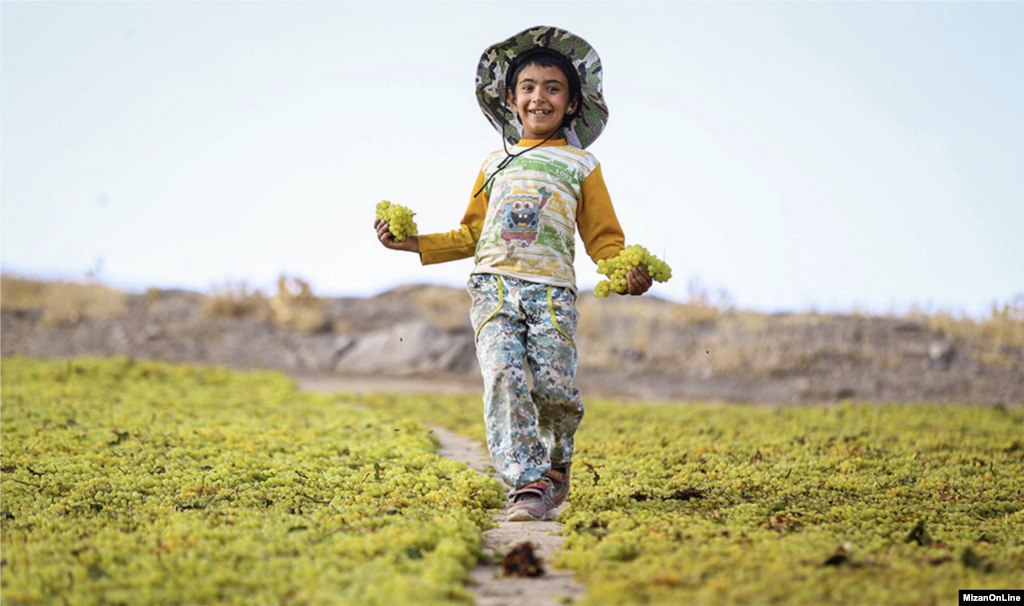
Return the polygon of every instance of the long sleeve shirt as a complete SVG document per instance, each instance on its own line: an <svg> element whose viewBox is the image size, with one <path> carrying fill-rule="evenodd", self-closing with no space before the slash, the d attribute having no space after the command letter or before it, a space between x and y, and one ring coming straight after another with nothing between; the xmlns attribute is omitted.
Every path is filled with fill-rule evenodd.
<svg viewBox="0 0 1024 606"><path fill-rule="evenodd" d="M596 158L587 151L568 145L564 139L550 141L520 156L495 176L479 194L473 196L458 229L444 233L422 235L418 237L421 261L425 265L475 256L474 273L492 273L576 290L574 266L576 226L589 256L596 262L616 256L624 247L624 236L613 207ZM504 150L498 150L485 160L473 189L474 195L487 182L505 156ZM515 155L540 141L523 140L509 151Z"/></svg>

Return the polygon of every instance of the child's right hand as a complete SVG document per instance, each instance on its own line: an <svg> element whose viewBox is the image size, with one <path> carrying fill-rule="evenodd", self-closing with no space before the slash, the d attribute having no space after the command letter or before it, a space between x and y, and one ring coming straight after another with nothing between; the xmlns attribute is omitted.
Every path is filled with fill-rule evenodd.
<svg viewBox="0 0 1024 606"><path fill-rule="evenodd" d="M395 241L393 235L390 231L388 223L381 219L375 217L374 227L377 232L378 238L383 245L389 249L410 251L418 253L419 249L417 236L413 235L408 236L405 241L399 242Z"/></svg>

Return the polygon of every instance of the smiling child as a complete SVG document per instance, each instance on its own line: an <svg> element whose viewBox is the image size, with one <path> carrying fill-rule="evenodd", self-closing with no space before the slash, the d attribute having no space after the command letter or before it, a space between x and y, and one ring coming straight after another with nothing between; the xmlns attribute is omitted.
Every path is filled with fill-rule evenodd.
<svg viewBox="0 0 1024 606"><path fill-rule="evenodd" d="M459 228L447 233L413 236L396 243L385 221L375 220L378 237L387 248L418 252L423 265L473 257L476 263L467 288L472 297L471 320L476 334L477 354L484 380L484 408L488 447L496 470L512 488L509 521L550 520L568 495L574 436L585 413L579 391L573 385L578 360L576 347L577 295L574 266L576 228L593 262L614 257L623 249L625 240L602 177L601 164L585 149L597 139L607 122L608 111L603 98L601 61L592 47L580 37L555 27L537 26L484 50L478 67L476 83L478 102L486 117L503 136L503 148L486 158L473 189L474 193ZM627 276L628 294L641 295L651 287L651 278L643 267L636 267ZM532 372L534 387L529 389L525 369Z"/></svg>

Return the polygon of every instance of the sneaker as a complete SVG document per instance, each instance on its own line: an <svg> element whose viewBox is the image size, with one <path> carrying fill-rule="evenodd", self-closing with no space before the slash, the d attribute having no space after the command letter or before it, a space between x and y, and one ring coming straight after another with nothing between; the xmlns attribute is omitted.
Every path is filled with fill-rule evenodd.
<svg viewBox="0 0 1024 606"><path fill-rule="evenodd" d="M554 498L553 487L549 479L544 478L522 487L512 492L510 496L513 500L513 504L507 512L509 521L536 521L549 520L554 517Z"/></svg>
<svg viewBox="0 0 1024 606"><path fill-rule="evenodd" d="M564 503L569 493L570 483L569 474L571 463L562 469L557 469L553 468L544 475L551 481L553 488L553 507L557 508Z"/></svg>

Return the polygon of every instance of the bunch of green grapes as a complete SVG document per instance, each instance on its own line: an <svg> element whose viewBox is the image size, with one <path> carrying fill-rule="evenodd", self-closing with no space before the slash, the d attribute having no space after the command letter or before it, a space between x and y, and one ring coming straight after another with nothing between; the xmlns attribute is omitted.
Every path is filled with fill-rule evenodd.
<svg viewBox="0 0 1024 606"><path fill-rule="evenodd" d="M417 235L418 229L412 218L414 214L409 208L384 200L377 204L376 209L376 217L387 222L395 241L400 242L405 241L409 235Z"/></svg>
<svg viewBox="0 0 1024 606"><path fill-rule="evenodd" d="M607 275L609 279L599 282L595 288L595 297L608 297L612 292L621 293L627 292L627 274L633 268L639 266L645 267L653 279L660 282L667 282L671 277L671 269L669 265L652 254L642 246L632 245L623 249L616 257L598 262L598 274Z"/></svg>

